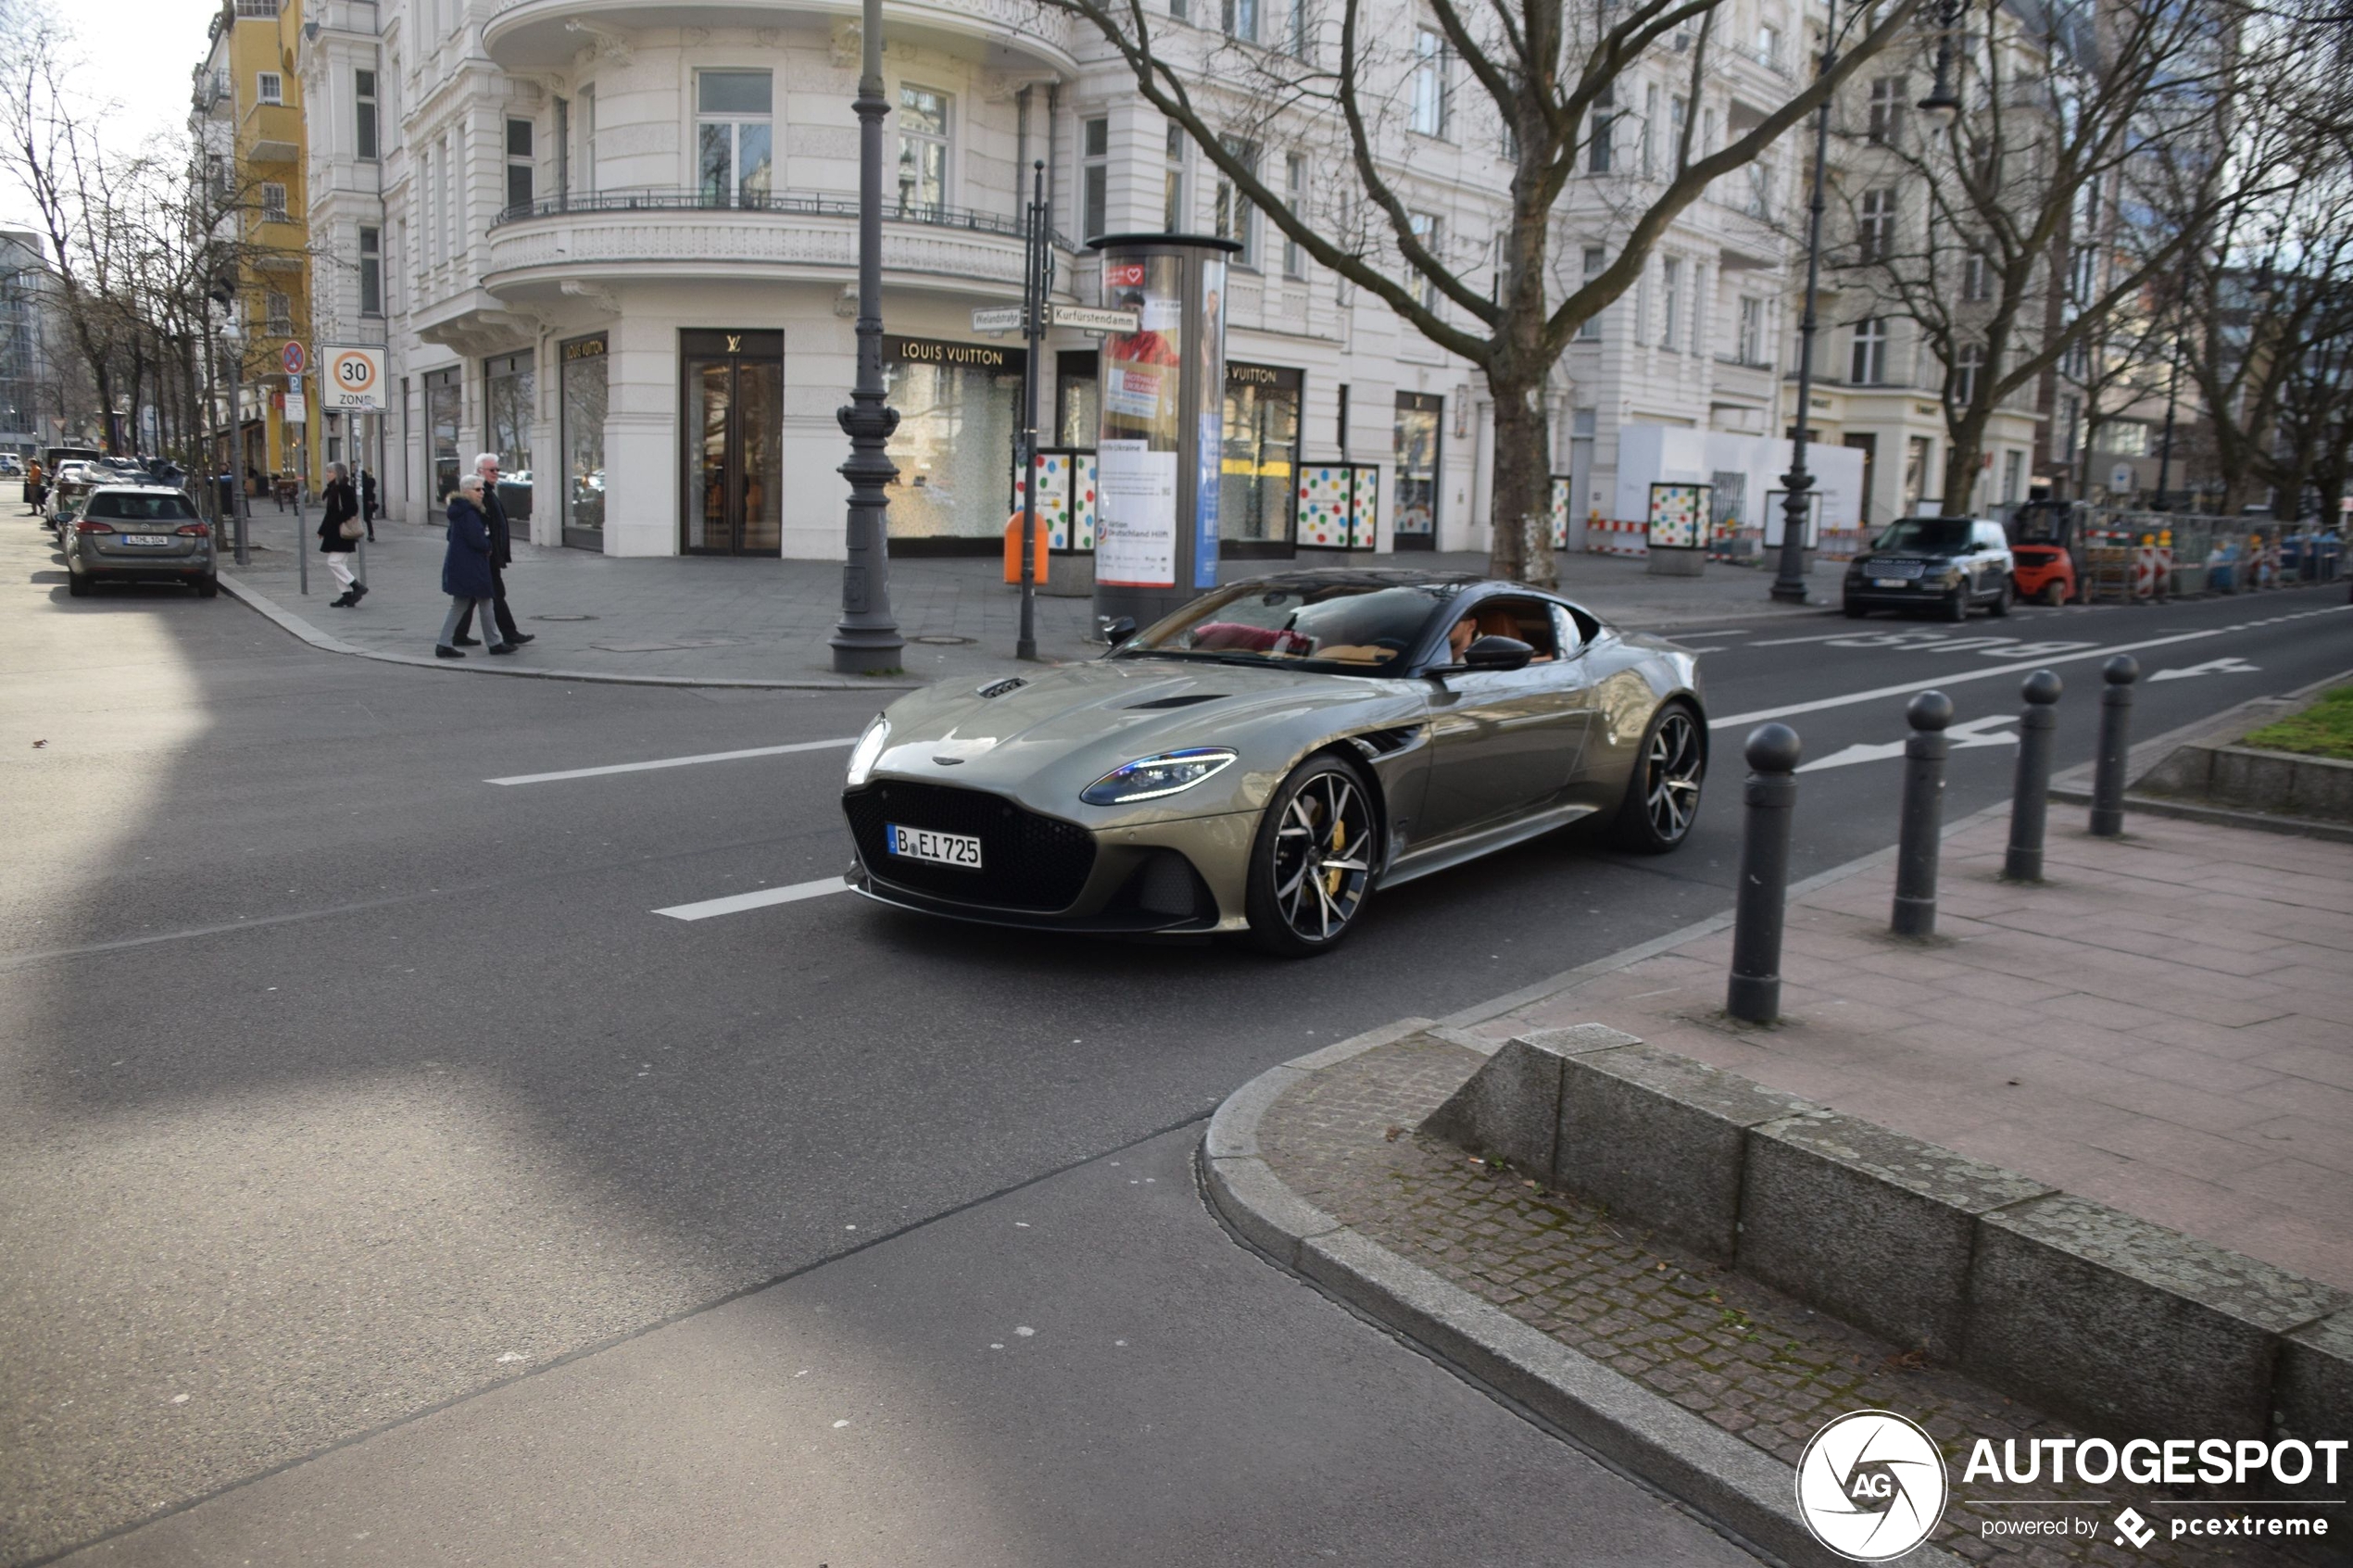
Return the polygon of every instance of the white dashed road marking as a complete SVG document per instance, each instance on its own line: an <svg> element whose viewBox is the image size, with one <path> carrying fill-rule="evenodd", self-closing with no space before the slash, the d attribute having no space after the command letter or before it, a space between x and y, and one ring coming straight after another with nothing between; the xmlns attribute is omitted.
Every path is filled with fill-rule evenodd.
<svg viewBox="0 0 2353 1568"><path fill-rule="evenodd" d="M587 777L659 770L708 763L844 747L854 746L857 736L656 759L548 772L495 778L483 781L490 784L507 786L548 783Z"/></svg>
<svg viewBox="0 0 2353 1568"><path fill-rule="evenodd" d="M804 883L770 888L656 909L652 913L682 921L691 922L786 903L795 902L849 891L849 884L839 875Z"/></svg>

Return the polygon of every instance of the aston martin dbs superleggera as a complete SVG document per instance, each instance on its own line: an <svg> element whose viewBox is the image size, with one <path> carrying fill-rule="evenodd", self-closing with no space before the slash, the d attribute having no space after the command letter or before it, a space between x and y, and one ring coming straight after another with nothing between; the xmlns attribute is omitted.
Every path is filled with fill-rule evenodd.
<svg viewBox="0 0 2353 1568"><path fill-rule="evenodd" d="M1110 933L1246 932L1266 950L1298 957L1328 950L1359 923L1373 893L1598 815L1623 847L1655 854L1682 844L1699 809L1708 739L1694 657L1669 643L1615 630L1569 600L1507 582L1400 570L1325 570L1288 573L1225 585L1089 661L980 683L951 682L901 697L875 720L852 751L843 801L857 851L849 880L870 898L973 922Z"/></svg>

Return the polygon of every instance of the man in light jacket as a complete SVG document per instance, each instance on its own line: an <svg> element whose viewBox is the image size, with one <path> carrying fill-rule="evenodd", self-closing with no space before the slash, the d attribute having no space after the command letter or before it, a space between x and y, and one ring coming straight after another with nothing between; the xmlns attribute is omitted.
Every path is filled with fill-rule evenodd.
<svg viewBox="0 0 2353 1568"><path fill-rule="evenodd" d="M511 646L534 641L535 633L519 633L508 603L503 582L503 568L511 563L510 525L497 495L499 459L497 453L482 453L475 458L473 472L482 479L480 505L491 537L492 598L496 625L502 640ZM454 646L479 646L478 640L467 635L472 621L472 608L469 606L458 625Z"/></svg>

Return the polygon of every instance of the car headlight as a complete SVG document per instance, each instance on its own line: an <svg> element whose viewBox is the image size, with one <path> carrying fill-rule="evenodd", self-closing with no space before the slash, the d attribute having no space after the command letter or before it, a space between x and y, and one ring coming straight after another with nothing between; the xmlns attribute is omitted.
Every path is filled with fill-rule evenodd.
<svg viewBox="0 0 2353 1568"><path fill-rule="evenodd" d="M855 787L866 782L887 740L889 727L885 717L878 714L870 723L853 749L848 764L847 786Z"/></svg>
<svg viewBox="0 0 2353 1568"><path fill-rule="evenodd" d="M1133 760L1095 782L1080 794L1082 800L1094 805L1116 805L1166 797L1189 789L1218 772L1236 759L1236 752L1222 748L1191 748Z"/></svg>

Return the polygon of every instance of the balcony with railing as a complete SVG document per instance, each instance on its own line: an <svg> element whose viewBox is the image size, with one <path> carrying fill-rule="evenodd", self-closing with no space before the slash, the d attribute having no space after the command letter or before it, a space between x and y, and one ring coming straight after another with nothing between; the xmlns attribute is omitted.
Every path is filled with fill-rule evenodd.
<svg viewBox="0 0 2353 1568"><path fill-rule="evenodd" d="M686 29L773 29L793 16L856 23L862 10L857 0L499 0L483 31L484 46L498 66L512 72L564 69L585 44L592 42L607 53L626 53L645 35ZM1068 19L1026 0L885 0L890 37L894 42L927 43L982 56L991 66L1045 64L1065 77L1075 76L1078 66L1070 46Z"/></svg>
<svg viewBox="0 0 2353 1568"><path fill-rule="evenodd" d="M506 209L491 227L485 286L500 294L525 293L571 276L611 279L849 270L856 267L858 203L851 195L817 192L711 192L698 188L635 188L555 196ZM931 276L943 287L980 285L984 293L1019 289L1027 225L1014 215L938 205L886 204L883 268L912 283ZM1075 247L1059 233L1054 244L1066 256Z"/></svg>

